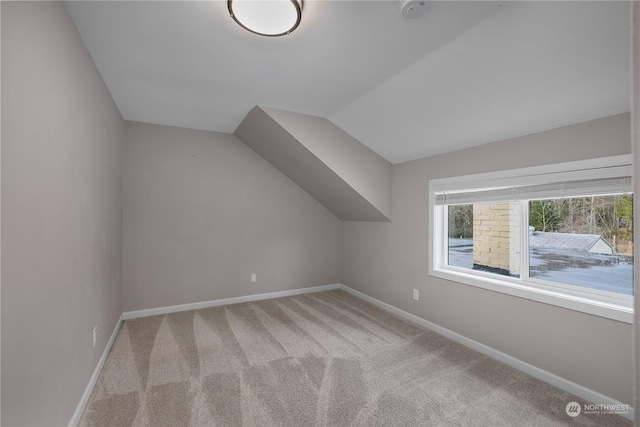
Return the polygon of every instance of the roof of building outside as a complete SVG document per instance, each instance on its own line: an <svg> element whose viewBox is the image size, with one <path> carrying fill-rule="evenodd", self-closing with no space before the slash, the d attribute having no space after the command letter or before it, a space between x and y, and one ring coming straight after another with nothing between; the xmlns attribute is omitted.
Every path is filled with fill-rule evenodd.
<svg viewBox="0 0 640 427"><path fill-rule="evenodd" d="M534 231L529 238L530 246L534 248L549 248L588 251L601 239L613 249L612 245L600 235L590 234L557 233Z"/></svg>

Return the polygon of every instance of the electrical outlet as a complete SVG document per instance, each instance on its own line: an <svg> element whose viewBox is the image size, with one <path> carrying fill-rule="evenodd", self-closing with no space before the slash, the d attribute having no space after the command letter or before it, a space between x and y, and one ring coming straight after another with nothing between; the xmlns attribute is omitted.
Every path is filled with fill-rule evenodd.
<svg viewBox="0 0 640 427"><path fill-rule="evenodd" d="M96 345L97 337L97 327L96 325L93 329L93 347L97 346Z"/></svg>
<svg viewBox="0 0 640 427"><path fill-rule="evenodd" d="M419 290L417 289L413 289L413 299L415 300L419 300Z"/></svg>
<svg viewBox="0 0 640 427"><path fill-rule="evenodd" d="M252 273L250 279L251 283L256 283L257 281L257 275L256 273Z"/></svg>

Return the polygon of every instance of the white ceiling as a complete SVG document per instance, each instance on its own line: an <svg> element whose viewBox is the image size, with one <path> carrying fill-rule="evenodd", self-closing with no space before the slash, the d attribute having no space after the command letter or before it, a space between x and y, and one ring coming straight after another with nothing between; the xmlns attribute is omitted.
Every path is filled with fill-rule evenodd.
<svg viewBox="0 0 640 427"><path fill-rule="evenodd" d="M242 30L228 15L226 1L134 2L104 1L65 2L69 13L124 118L129 120L232 133L251 107L265 105L327 118L390 161L395 163L629 111L629 2L456 2L432 2L426 16L412 20L402 19L397 1L305 1L301 26L289 36L267 39Z"/></svg>

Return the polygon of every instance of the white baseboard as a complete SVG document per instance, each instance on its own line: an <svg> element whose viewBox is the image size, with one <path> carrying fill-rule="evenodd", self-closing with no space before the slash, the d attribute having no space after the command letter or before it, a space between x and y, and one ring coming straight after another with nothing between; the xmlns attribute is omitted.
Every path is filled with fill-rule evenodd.
<svg viewBox="0 0 640 427"><path fill-rule="evenodd" d="M124 317L121 315L108 341L93 373L77 407L76 408L68 425L68 427L76 427L79 422L95 386L104 365L118 333Z"/></svg>
<svg viewBox="0 0 640 427"><path fill-rule="evenodd" d="M251 295L201 302L177 305L149 309L125 312L123 314L123 319L125 320L177 312L193 310L218 306L256 301L260 300L277 298L338 289L343 285L339 284L326 285L304 288Z"/></svg>
<svg viewBox="0 0 640 427"><path fill-rule="evenodd" d="M617 405L622 403L617 400L566 379L497 350L493 348L433 323L415 315L353 289L341 283L341 289L405 319L424 327L483 354L554 386L562 390L584 399L591 403ZM634 417L634 408L630 407L629 414L621 415L633 421Z"/></svg>

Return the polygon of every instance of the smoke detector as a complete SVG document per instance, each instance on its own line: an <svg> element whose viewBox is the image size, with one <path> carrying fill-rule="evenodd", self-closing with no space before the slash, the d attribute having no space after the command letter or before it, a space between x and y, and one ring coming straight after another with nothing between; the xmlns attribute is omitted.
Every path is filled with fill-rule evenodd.
<svg viewBox="0 0 640 427"><path fill-rule="evenodd" d="M407 19L412 19L417 18L425 14L428 7L428 0L401 0L400 5L402 16Z"/></svg>

